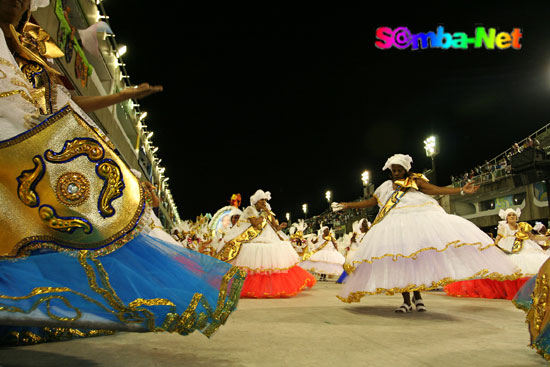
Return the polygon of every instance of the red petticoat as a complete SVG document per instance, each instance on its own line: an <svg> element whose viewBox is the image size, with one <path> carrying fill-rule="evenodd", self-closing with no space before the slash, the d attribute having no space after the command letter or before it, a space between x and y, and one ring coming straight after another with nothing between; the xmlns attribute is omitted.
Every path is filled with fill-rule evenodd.
<svg viewBox="0 0 550 367"><path fill-rule="evenodd" d="M306 287L312 287L316 282L315 276L298 266L294 266L283 273L248 273L241 292L241 298L282 298L295 296Z"/></svg>
<svg viewBox="0 0 550 367"><path fill-rule="evenodd" d="M525 277L515 280L510 280L500 281L488 279L480 279L456 282L449 284L444 287L444 291L449 295L459 297L468 297L512 300L517 292L530 277Z"/></svg>

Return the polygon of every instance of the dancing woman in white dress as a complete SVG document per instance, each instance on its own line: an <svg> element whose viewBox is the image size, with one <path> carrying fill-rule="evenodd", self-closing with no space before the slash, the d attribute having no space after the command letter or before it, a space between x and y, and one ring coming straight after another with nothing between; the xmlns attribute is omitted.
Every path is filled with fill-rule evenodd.
<svg viewBox="0 0 550 367"><path fill-rule="evenodd" d="M503 220L499 222L497 236L494 243L504 252L509 260L518 267L522 274L520 278L513 280L499 281L487 279L476 279L452 283L445 286L444 290L448 295L460 297L496 298L512 300L521 287L533 276L536 275L543 263L548 259L548 255L536 241L546 241L548 237L538 234L536 235L532 233L533 228L527 222L517 222L521 212L520 208L515 209L509 208L505 210L500 210L499 215Z"/></svg>
<svg viewBox="0 0 550 367"><path fill-rule="evenodd" d="M423 175L410 172L412 159L409 155L397 154L388 159L382 170L391 169L391 179L378 186L373 198L361 202L333 203L334 210L364 208L379 205L380 210L373 224L361 242L352 262L347 269L351 272L338 298L346 303L357 302L365 295L385 293L389 295L402 292L403 304L395 311L403 313L412 311L410 292L415 292L412 301L418 311L426 311L420 292L437 288L454 281L474 278L509 279L517 278L516 268L494 244L490 237L469 221L457 216L447 214L430 195L474 194L479 188L468 182L463 188L438 187L429 183Z"/></svg>
<svg viewBox="0 0 550 367"><path fill-rule="evenodd" d="M320 233L316 240L313 241L314 248L310 256L300 263L300 267L312 272L320 274L320 280L325 281L327 277L331 275L340 276L343 271L343 265L345 261L345 257L338 251L336 241L328 226L324 226L320 229Z"/></svg>
<svg viewBox="0 0 550 367"><path fill-rule="evenodd" d="M506 253L507 253L511 261L515 263L520 269L525 277L529 277L536 275L543 263L548 259L548 255L535 240L547 240L545 236L531 234L532 228L527 222L518 222L521 211L518 207L516 210L510 208L505 210L501 210L499 214L504 221L499 222L497 236L494 243Z"/></svg>
<svg viewBox="0 0 550 367"><path fill-rule="evenodd" d="M285 227L286 223L279 224L267 201L271 199L271 193L258 190L250 199L251 205L245 209L241 218L224 237L224 245L218 250L216 257L232 264L247 272L247 276L241 292L241 297L258 298L270 298L293 297L307 287L312 287L316 281L314 276L298 266L299 257L289 241L279 234L280 230Z"/></svg>

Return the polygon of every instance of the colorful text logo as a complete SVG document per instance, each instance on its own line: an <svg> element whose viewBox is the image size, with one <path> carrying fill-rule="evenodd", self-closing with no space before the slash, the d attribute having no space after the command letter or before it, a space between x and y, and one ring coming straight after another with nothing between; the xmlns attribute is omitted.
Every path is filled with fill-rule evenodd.
<svg viewBox="0 0 550 367"><path fill-rule="evenodd" d="M436 32L432 32L412 34L407 27L399 27L394 29L387 27L381 27L377 28L375 46L380 49L389 49L393 47L400 49L405 49L410 48L414 50L430 48L452 49L468 49L472 44L474 48L479 48L483 47L489 50L497 49L502 50L511 48L517 50L522 48L520 41L523 35L520 28L514 28L511 33L505 32L497 32L495 28L491 28L479 27L475 27L475 34L472 38L465 32L446 33L443 26L438 26Z"/></svg>

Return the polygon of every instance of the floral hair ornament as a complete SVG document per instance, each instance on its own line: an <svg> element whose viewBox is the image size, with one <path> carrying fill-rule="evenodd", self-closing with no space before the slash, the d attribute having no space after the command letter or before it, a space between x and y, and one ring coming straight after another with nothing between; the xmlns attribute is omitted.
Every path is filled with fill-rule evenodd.
<svg viewBox="0 0 550 367"><path fill-rule="evenodd" d="M403 167L404 167L407 172L411 169L411 165L413 160L409 155L400 154L396 154L388 158L382 170L391 169L391 166L395 164L399 165Z"/></svg>

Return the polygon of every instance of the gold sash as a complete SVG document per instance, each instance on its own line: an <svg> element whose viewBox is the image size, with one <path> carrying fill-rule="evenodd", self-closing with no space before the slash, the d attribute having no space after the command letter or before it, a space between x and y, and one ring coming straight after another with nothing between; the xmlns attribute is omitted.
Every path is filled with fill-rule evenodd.
<svg viewBox="0 0 550 367"><path fill-rule="evenodd" d="M323 244L314 250L310 251L305 251L303 257L302 256L302 261L304 261L308 260L311 256L320 251L327 246L327 244L331 243L333 238L332 235L331 235L322 238L326 241Z"/></svg>
<svg viewBox="0 0 550 367"><path fill-rule="evenodd" d="M412 173L412 174L404 179L394 181L393 183L398 187L391 195L379 212L372 224L369 230L371 230L373 226L382 221L385 217L400 201L410 188L417 190L419 189L416 181L420 179L428 183L428 179L424 175L416 173ZM356 267L351 264L346 263L344 266L345 271L349 274L353 273Z"/></svg>
<svg viewBox="0 0 550 367"><path fill-rule="evenodd" d="M410 187L418 191L418 187L416 181L420 179L428 182L428 179L422 174L413 173L404 179L394 181L394 184L397 185L397 188L392 194L385 204L380 210L377 216L373 222L371 227L380 222L399 202L408 190Z"/></svg>
<svg viewBox="0 0 550 367"><path fill-rule="evenodd" d="M518 222L518 228L514 236L515 237L513 245L511 251L506 250L497 245L500 249L509 254L517 253L521 251L523 247L523 241L529 239L529 234L532 230L532 226L525 222Z"/></svg>
<svg viewBox="0 0 550 367"><path fill-rule="evenodd" d="M107 253L121 246L130 239L144 210L145 202L143 191L138 181L123 162L85 121L68 106L32 129L11 139L0 142L0 257L15 257L27 254L29 250L46 247L57 250L74 249L96 250L101 254Z"/></svg>
<svg viewBox="0 0 550 367"><path fill-rule="evenodd" d="M252 225L239 235L232 240L226 243L218 252L214 257L220 260L227 262L231 261L237 257L240 251L242 244L250 241L259 236L267 224L265 217L260 226L260 228L256 228Z"/></svg>

